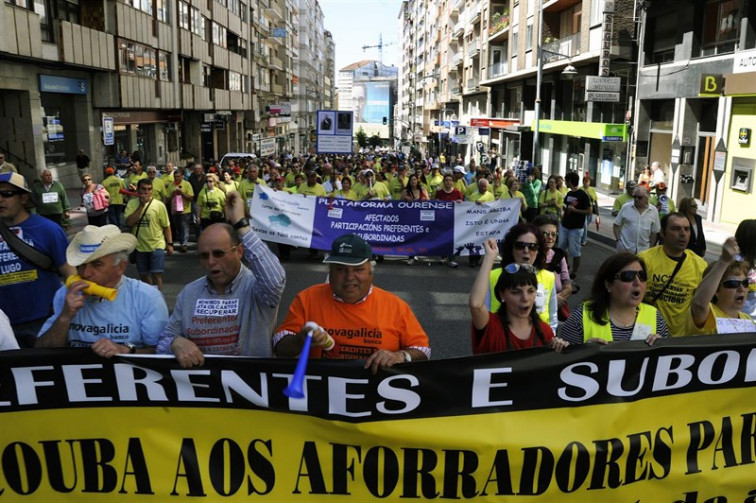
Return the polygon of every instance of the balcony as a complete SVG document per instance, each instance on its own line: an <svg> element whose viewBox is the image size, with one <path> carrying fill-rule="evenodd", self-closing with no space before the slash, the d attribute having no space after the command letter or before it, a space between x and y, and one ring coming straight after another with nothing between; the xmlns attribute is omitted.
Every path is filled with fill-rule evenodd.
<svg viewBox="0 0 756 503"><path fill-rule="evenodd" d="M468 24L474 24L480 21L481 13L481 3L477 3L473 6L467 10L467 14Z"/></svg>
<svg viewBox="0 0 756 503"><path fill-rule="evenodd" d="M452 99L458 99L461 95L461 88L458 86L450 86L448 92L449 90L449 98Z"/></svg>
<svg viewBox="0 0 756 503"><path fill-rule="evenodd" d="M489 42L496 43L503 41L507 36L510 25L509 10L505 9L504 11L494 13L491 17L488 30Z"/></svg>
<svg viewBox="0 0 756 503"><path fill-rule="evenodd" d="M462 52L454 53L451 57L451 66L454 67L458 66L462 61L463 60L463 56Z"/></svg>
<svg viewBox="0 0 756 503"><path fill-rule="evenodd" d="M465 92L467 93L474 92L479 90L479 80L476 76L476 78L471 78L466 80L465 85Z"/></svg>
<svg viewBox="0 0 756 503"><path fill-rule="evenodd" d="M459 37L463 35L464 33L465 25L464 21L458 21L454 26L452 32L452 36L455 37Z"/></svg>
<svg viewBox="0 0 756 503"><path fill-rule="evenodd" d="M283 85L275 83L271 85L271 90L274 94L283 96L282 95L284 94L284 89Z"/></svg>
<svg viewBox="0 0 756 503"><path fill-rule="evenodd" d="M115 43L113 35L109 34L65 21L59 21L60 32L59 47L60 60L66 63L111 70L115 70L116 66L114 51L108 49L114 47Z"/></svg>
<svg viewBox="0 0 756 503"><path fill-rule="evenodd" d="M283 71L284 69L283 61L279 58L275 56L270 56L270 65L271 67L280 71Z"/></svg>
<svg viewBox="0 0 756 503"><path fill-rule="evenodd" d="M489 79L492 79L500 77L508 73L508 62L500 62L494 64L489 67Z"/></svg>
<svg viewBox="0 0 756 503"><path fill-rule="evenodd" d="M561 39L553 40L545 39L542 45L543 53L543 59L544 63L550 63L566 59L566 56L572 57L580 54L580 39L581 33L579 32Z"/></svg>
<svg viewBox="0 0 756 503"><path fill-rule="evenodd" d="M452 0L451 5L451 12L454 13L459 13L460 7L464 4L464 0Z"/></svg>
<svg viewBox="0 0 756 503"><path fill-rule="evenodd" d="M468 58L473 58L480 54L480 39L475 39L467 43L466 48Z"/></svg>

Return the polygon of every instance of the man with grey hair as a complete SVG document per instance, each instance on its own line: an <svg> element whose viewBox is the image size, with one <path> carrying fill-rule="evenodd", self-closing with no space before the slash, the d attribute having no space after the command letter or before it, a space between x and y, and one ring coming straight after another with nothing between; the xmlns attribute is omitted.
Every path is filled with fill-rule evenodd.
<svg viewBox="0 0 756 503"><path fill-rule="evenodd" d="M649 194L646 188L638 186L633 191L633 201L623 205L615 219L613 226L614 235L617 241L617 251L625 251L633 253L637 253L655 246L658 233L661 227L657 208L649 205Z"/></svg>
<svg viewBox="0 0 756 503"><path fill-rule="evenodd" d="M108 358L121 353L153 353L159 337L168 320L168 309L162 296L157 289L138 280L124 276L129 253L135 249L137 240L133 235L121 232L117 226L108 224L100 227L88 225L73 238L66 251L67 263L76 268L78 277L74 277L57 291L53 300L53 315L49 317L40 330L35 347L89 347L101 357ZM103 287L107 290L99 294L92 288L92 284Z"/></svg>
<svg viewBox="0 0 756 503"><path fill-rule="evenodd" d="M277 329L273 339L273 351L277 356L296 357L301 353L305 340L311 331L312 339L310 358L351 359L365 359L364 367L374 373L399 363L429 359L431 352L427 335L416 318L408 304L397 296L373 285L372 247L356 234L348 234L335 239L330 254L322 261L329 265L328 282L315 285L304 290L296 296L282 325ZM309 322L313 322L318 327L312 328Z"/></svg>
<svg viewBox="0 0 756 503"><path fill-rule="evenodd" d="M657 185L665 181L665 175L660 163L661 162L655 161L651 165L652 174L652 178L649 183L650 188L653 189Z"/></svg>
<svg viewBox="0 0 756 503"><path fill-rule="evenodd" d="M62 226L64 221L70 217L71 206L69 202L65 188L58 181L54 180L52 172L48 169L43 169L40 182L35 182L32 189L38 214Z"/></svg>

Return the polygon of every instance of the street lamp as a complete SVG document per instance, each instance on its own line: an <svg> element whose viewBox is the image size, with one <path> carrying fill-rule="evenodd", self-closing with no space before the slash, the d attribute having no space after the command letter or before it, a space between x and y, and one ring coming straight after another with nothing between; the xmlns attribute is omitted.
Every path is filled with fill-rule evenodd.
<svg viewBox="0 0 756 503"><path fill-rule="evenodd" d="M533 143L532 156L532 161L534 166L538 166L540 159L540 149L539 138L540 124L541 102L541 93L543 66L543 54L544 52L568 59L568 65L562 70L562 75L570 81L578 73L576 69L569 61L571 61L571 56L542 48L543 18L543 0L539 0L539 5L538 9L539 15L539 19L537 32L537 48L538 46L537 59L536 92L535 104L534 108L535 114L535 122Z"/></svg>

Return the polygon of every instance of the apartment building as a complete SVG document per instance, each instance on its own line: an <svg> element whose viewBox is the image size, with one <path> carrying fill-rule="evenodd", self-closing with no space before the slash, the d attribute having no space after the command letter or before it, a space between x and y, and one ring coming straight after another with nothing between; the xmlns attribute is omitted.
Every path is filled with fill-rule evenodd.
<svg viewBox="0 0 756 503"><path fill-rule="evenodd" d="M92 172L99 177L102 165L122 150L137 152L145 163L186 162L217 160L224 152L258 150L262 139L274 137L277 151L290 149L290 104L295 95L298 22L295 13L320 11L315 0L302 1L296 10L293 0L155 0L56 0L9 0L0 7L0 122L0 149L30 179L47 166L69 187L78 184L74 158L80 147L92 158ZM325 43L322 12L307 29L320 35L307 40L309 48L317 54ZM319 92L323 94L324 79L313 74L306 77L317 83ZM313 70L324 71L323 64Z"/></svg>
<svg viewBox="0 0 756 503"><path fill-rule="evenodd" d="M637 26L636 1L602 2L598 0L444 0L440 2L409 0L402 5L403 42L406 46L399 102L408 105L409 128L416 132L421 128L430 152L443 152L462 155L467 161L478 156L470 146L478 142L499 152L499 164L508 165L516 158L541 164L545 173L564 173L571 169L588 174L605 186L618 186L627 164L628 140L626 115L635 85L634 49ZM448 137L450 125L466 125L473 136L469 144L456 144ZM607 77L616 89L609 93L588 93L595 77ZM541 109L536 121L536 102Z"/></svg>
<svg viewBox="0 0 756 503"><path fill-rule="evenodd" d="M676 201L683 197L696 197L700 213L707 220L736 224L744 218L756 218L756 195L754 191L754 169L756 165L756 147L751 138L756 112L756 39L754 28L756 4L745 0L710 0L699 2L669 1L644 2L643 44L640 50L638 84L638 113L636 119L636 170L654 161L660 162L667 175L671 195Z"/></svg>

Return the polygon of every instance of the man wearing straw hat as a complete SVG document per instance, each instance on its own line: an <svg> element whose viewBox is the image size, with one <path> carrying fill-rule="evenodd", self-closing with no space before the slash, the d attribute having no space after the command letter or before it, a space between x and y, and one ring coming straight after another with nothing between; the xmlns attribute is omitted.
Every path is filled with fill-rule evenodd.
<svg viewBox="0 0 756 503"><path fill-rule="evenodd" d="M124 353L153 353L159 337L168 321L168 309L162 296L157 289L138 280L123 275L128 263L128 255L135 249L137 240L132 234L122 233L118 227L109 224L101 227L87 226L75 236L66 251L67 262L77 268L77 273L84 281L74 281L69 287L63 286L56 293L53 303L54 313L41 328L35 347L91 347L94 352L105 358ZM84 292L89 286L87 281L108 288L117 290L117 296L111 301Z"/></svg>

